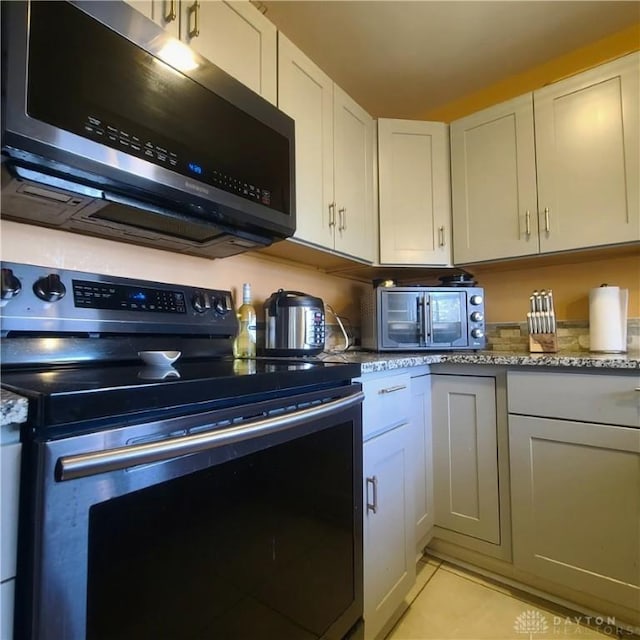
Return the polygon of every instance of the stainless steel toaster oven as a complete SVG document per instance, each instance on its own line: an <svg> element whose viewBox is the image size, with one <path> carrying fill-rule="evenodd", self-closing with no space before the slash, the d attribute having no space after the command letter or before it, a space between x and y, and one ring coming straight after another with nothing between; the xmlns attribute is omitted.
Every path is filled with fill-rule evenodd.
<svg viewBox="0 0 640 640"><path fill-rule="evenodd" d="M397 286L376 288L362 298L361 321L361 339L363 348L376 351L425 350L482 350L486 344L485 331L484 290L479 287L453 287Z"/></svg>

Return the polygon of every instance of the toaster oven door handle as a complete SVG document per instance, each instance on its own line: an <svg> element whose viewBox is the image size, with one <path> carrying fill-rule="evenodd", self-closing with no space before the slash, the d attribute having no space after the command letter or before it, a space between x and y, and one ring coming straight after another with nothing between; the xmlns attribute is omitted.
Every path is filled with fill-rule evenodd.
<svg viewBox="0 0 640 640"><path fill-rule="evenodd" d="M429 316L429 298L427 294L421 294L420 297L421 318L420 325L420 346L423 347L429 342L429 335L431 331L431 320Z"/></svg>
<svg viewBox="0 0 640 640"><path fill-rule="evenodd" d="M427 344L430 332L430 318L428 298L426 294L421 294L418 299L418 307L419 311L418 318L419 326L418 330L420 346L424 346Z"/></svg>
<svg viewBox="0 0 640 640"><path fill-rule="evenodd" d="M198 453L291 429L297 428L313 419L325 418L362 402L365 396L361 391L351 395L319 405L301 409L285 415L279 415L260 419L224 429L183 436L157 442L133 445L111 449L66 456L59 458L56 465L56 480L61 481L71 480L162 461L166 461L183 456Z"/></svg>

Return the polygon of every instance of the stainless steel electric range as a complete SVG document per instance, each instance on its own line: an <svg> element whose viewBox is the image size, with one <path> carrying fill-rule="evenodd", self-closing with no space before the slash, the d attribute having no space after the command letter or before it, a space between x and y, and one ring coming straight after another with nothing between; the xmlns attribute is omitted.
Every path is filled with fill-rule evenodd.
<svg viewBox="0 0 640 640"><path fill-rule="evenodd" d="M230 292L12 263L2 263L2 386L29 398L29 418L22 431L23 457L16 598L16 638L85 640L180 638L340 639L362 635L362 483L361 388L351 380L360 374L360 365L309 360L234 360L231 355L237 324ZM146 366L137 355L147 350L180 351L182 355L172 366Z"/></svg>

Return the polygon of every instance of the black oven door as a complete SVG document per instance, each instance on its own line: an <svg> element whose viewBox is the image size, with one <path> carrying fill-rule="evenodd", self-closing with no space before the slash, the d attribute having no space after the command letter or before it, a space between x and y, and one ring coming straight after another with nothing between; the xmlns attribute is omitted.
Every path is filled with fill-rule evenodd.
<svg viewBox="0 0 640 640"><path fill-rule="evenodd" d="M34 494L29 501L29 531L22 530L28 552L21 554L17 637L41 640L155 640L159 638L244 640L342 638L360 624L362 613L362 463L361 400L359 384L325 391L191 416L129 426L33 444Z"/></svg>

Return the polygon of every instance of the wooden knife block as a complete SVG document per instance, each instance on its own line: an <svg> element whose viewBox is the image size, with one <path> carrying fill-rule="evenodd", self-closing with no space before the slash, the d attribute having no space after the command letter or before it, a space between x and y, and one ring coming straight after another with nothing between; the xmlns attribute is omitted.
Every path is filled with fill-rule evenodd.
<svg viewBox="0 0 640 640"><path fill-rule="evenodd" d="M540 333L536 334L529 334L529 349L531 353L554 353L558 352L558 341L556 333Z"/></svg>

